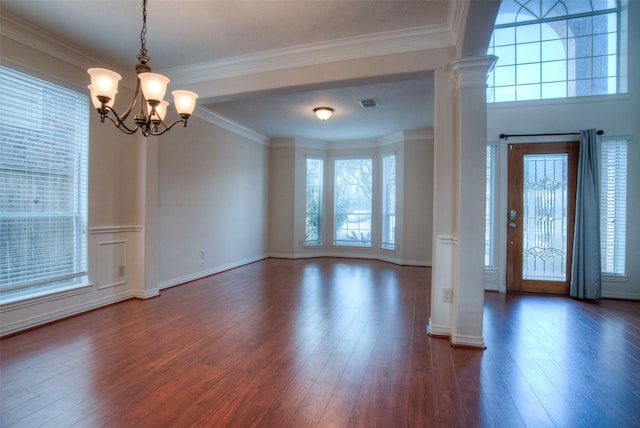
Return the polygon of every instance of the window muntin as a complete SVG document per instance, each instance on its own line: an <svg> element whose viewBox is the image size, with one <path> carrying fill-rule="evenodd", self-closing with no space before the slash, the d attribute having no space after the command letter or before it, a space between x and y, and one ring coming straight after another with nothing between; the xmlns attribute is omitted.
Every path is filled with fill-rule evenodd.
<svg viewBox="0 0 640 428"><path fill-rule="evenodd" d="M382 232L381 247L389 249L395 249L396 207L396 156L393 152L392 154L383 155L382 160Z"/></svg>
<svg viewBox="0 0 640 428"><path fill-rule="evenodd" d="M502 0L487 54L500 57L489 76L487 98L488 102L497 102L614 94L618 92L618 26L619 6L615 0L608 0L589 2L561 1L547 2L541 1Z"/></svg>
<svg viewBox="0 0 640 428"><path fill-rule="evenodd" d="M334 165L334 244L339 245L371 246L372 195L372 169L373 163L372 158L359 158L357 159L336 159Z"/></svg>
<svg viewBox="0 0 640 428"><path fill-rule="evenodd" d="M87 221L87 174L89 101L87 96L0 65L1 88L0 96L0 292L67 285L71 280L86 275L87 267L86 227Z"/></svg>
<svg viewBox="0 0 640 428"><path fill-rule="evenodd" d="M321 232L322 216L322 194L323 172L323 159L319 158L309 158L306 159L306 193L305 204L306 208L305 233L305 244L310 245L320 245L322 236Z"/></svg>
<svg viewBox="0 0 640 428"><path fill-rule="evenodd" d="M624 275L625 271L626 223L627 167L627 140L603 140L601 154L601 269L602 273L618 275Z"/></svg>

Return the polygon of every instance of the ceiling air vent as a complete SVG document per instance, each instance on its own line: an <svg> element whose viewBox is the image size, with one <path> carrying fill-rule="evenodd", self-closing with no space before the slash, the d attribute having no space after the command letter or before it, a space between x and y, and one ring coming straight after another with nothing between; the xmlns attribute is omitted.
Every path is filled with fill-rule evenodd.
<svg viewBox="0 0 640 428"><path fill-rule="evenodd" d="M375 98L371 98L373 99L364 99L359 101L359 105L360 104L362 108L371 108L378 107L379 105L379 103L377 99Z"/></svg>

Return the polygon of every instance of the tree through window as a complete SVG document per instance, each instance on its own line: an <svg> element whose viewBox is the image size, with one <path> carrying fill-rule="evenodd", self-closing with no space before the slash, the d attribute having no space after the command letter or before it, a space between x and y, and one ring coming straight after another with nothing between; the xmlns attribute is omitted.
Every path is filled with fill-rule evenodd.
<svg viewBox="0 0 640 428"><path fill-rule="evenodd" d="M338 245L350 245L371 246L372 194L372 158L364 158L362 159L345 159L335 160L334 185L335 185L334 198L334 243Z"/></svg>

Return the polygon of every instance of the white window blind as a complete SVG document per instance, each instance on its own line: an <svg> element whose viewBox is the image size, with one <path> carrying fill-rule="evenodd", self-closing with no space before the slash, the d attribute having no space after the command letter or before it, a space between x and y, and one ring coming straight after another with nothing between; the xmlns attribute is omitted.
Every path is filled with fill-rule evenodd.
<svg viewBox="0 0 640 428"><path fill-rule="evenodd" d="M0 189L0 292L60 283L87 274L86 232L87 212L87 168L89 99L85 95L0 65Z"/></svg>
<svg viewBox="0 0 640 428"><path fill-rule="evenodd" d="M396 209L396 155L393 153L382 156L382 242L381 240L382 247L391 249L395 248L395 231Z"/></svg>
<svg viewBox="0 0 640 428"><path fill-rule="evenodd" d="M495 211L495 199L496 151L496 145L488 145L486 148L486 190L485 223L485 268L492 268L494 265L494 233Z"/></svg>
<svg viewBox="0 0 640 428"><path fill-rule="evenodd" d="M625 271L626 220L627 170L627 140L610 140L602 141L601 176L601 272L610 274L623 275Z"/></svg>

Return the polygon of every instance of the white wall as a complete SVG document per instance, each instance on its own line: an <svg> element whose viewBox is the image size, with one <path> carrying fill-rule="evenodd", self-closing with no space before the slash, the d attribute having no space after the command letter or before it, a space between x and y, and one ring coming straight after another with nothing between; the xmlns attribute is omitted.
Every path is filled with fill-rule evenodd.
<svg viewBox="0 0 640 428"><path fill-rule="evenodd" d="M294 246L295 200L295 150L292 140L282 140L277 142L272 141L269 154L269 230L268 241L269 255L291 254L294 250Z"/></svg>
<svg viewBox="0 0 640 428"><path fill-rule="evenodd" d="M406 140L404 146L404 192L403 197L404 205L402 242L403 258L407 260L424 261L428 265L432 265L433 214L433 184L434 180L433 155L433 133L429 132L425 138Z"/></svg>
<svg viewBox="0 0 640 428"><path fill-rule="evenodd" d="M640 48L640 26L630 24L628 37L629 50L628 65L629 69L628 93L619 95L568 99L562 100L489 104L488 109L487 141L499 143L499 134L520 134L574 132L581 129L593 128L605 130L604 138L626 135L632 136L628 146L628 168L626 277L620 278L603 277L603 296L621 298L640 299L640 217L636 214L640 208L640 167L640 115ZM499 192L501 197L497 209L497 233L496 247L500 255L497 266L497 275L491 277L492 283L486 284L488 288L504 288L506 249L506 215L500 215L506 212L506 144L499 144L500 185ZM640 2L629 1L629 22L640 22ZM524 142L541 141L541 138L528 139L519 137L508 142Z"/></svg>
<svg viewBox="0 0 640 428"><path fill-rule="evenodd" d="M268 149L264 144L221 128L197 117L192 117L187 128L180 128L162 137L159 149L158 188L158 252L160 289L264 258L267 252L268 164Z"/></svg>

